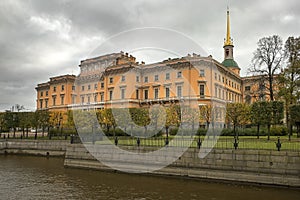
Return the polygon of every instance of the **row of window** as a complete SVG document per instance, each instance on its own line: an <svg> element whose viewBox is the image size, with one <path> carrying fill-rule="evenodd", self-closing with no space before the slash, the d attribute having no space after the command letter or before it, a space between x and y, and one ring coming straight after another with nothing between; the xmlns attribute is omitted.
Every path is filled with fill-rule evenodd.
<svg viewBox="0 0 300 200"><path fill-rule="evenodd" d="M229 101L239 102L241 100L239 95L231 92L226 91L225 93L225 90L216 86L215 89L215 97L221 99Z"/></svg>
<svg viewBox="0 0 300 200"><path fill-rule="evenodd" d="M48 91L41 91L40 94L41 97L43 97L44 93L45 92L45 95L48 96L49 92ZM61 91L64 91L65 89L65 85L61 85ZM57 90L57 86L53 86L53 92L56 92ZM75 91L75 86L72 86L72 90Z"/></svg>
<svg viewBox="0 0 300 200"><path fill-rule="evenodd" d="M215 74L215 80L216 80L225 84L229 86L238 90L241 90L241 88L239 84L233 81L229 80L223 76L222 77L221 79L221 75L216 73Z"/></svg>
<svg viewBox="0 0 300 200"><path fill-rule="evenodd" d="M87 95L86 98L83 94L81 97L81 103L90 103L91 101L91 95ZM205 95L205 87L202 83L199 87L199 91L200 97L204 97ZM177 98L182 97L183 86L177 86ZM45 107L44 107L43 103L44 101L42 98L40 101L40 109L45 108L48 108L48 99L45 99ZM121 88L120 99L125 99L126 94L126 90L125 88ZM147 89L143 90L143 95L144 99L149 99L149 91L150 90ZM159 97L159 88L154 88L154 99L158 99ZM165 98L169 98L170 96L170 88L166 86L165 91ZM61 95L60 98L60 105L64 105L65 97L65 95ZM56 96L52 96L53 107L57 105L56 99L58 98ZM113 100L113 90L109 90L109 100ZM104 92L100 92L100 102L104 102ZM98 102L98 96L99 95L95 94L93 96L93 100L94 102ZM76 104L76 95L72 95L72 104ZM140 98L139 94L140 92L137 88L136 93L136 100Z"/></svg>
<svg viewBox="0 0 300 200"><path fill-rule="evenodd" d="M259 86L258 86L260 91L265 90L266 87L265 84L261 83L260 82ZM245 91L250 91L251 90L251 86L245 86Z"/></svg>
<svg viewBox="0 0 300 200"><path fill-rule="evenodd" d="M41 99L39 100L40 104L40 109L44 108L48 108L48 99L42 100L44 99ZM52 102L53 106L56 106L57 105L56 100L57 99L56 96L52 96ZM61 99L60 105L64 105L65 99L65 95L61 95L60 98L61 98L60 101ZM45 101L45 106L44 104Z"/></svg>
<svg viewBox="0 0 300 200"><path fill-rule="evenodd" d="M205 95L205 87L204 85L200 85L199 88L200 88L199 92L201 97L203 98ZM87 101L85 101L85 97L83 94L81 97L81 103L86 103L84 102L90 103L91 99L91 95L88 95L87 97ZM183 89L182 86L177 86L177 97L182 97L182 93ZM126 90L125 88L121 88L120 97L120 99L125 99L126 95ZM150 90L147 89L143 90L143 99L149 99L149 91ZM154 99L156 99L160 98L159 95L159 88L154 88ZM171 88L167 87L165 89L165 98L170 98L170 89ZM113 90L109 90L109 98L108 98L110 101L113 100ZM103 102L104 100L104 94L102 91L100 94L100 102ZM136 93L136 99L140 99L140 92L137 88ZM94 102L98 102L97 95L96 93L94 96ZM72 103L76 103L76 97L73 97Z"/></svg>
<svg viewBox="0 0 300 200"><path fill-rule="evenodd" d="M201 69L200 72L199 76L204 77L205 75L205 70ZM165 80L170 80L170 74L168 71L165 75ZM182 78L182 71L178 71L176 77L178 78ZM155 75L154 76L154 81L159 81L159 75L157 74ZM126 76L123 75L121 78L121 82L125 82L126 80ZM145 83L149 82L149 77L147 76L144 77L144 81ZM113 77L110 77L109 79L109 83L112 84L113 82ZM136 82L140 82L140 76L136 76Z"/></svg>

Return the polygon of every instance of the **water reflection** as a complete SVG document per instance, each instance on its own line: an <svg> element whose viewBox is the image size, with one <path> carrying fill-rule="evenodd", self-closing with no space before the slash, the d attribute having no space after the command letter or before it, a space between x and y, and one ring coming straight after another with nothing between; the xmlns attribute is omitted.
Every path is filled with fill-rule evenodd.
<svg viewBox="0 0 300 200"><path fill-rule="evenodd" d="M232 200L237 199L270 199L274 200L281 199L298 199L300 194L299 190L259 187L212 183L194 180L172 178L156 177L118 173L111 173L95 171L72 169L65 169L63 166L63 159L57 158L47 158L23 156L0 156L0 199L134 199L138 200L147 199L204 199L228 199Z"/></svg>

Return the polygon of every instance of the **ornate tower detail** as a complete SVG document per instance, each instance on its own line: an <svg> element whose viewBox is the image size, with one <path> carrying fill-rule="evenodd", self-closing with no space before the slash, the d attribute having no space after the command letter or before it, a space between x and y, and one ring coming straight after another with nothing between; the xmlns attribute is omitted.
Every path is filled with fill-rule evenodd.
<svg viewBox="0 0 300 200"><path fill-rule="evenodd" d="M224 51L224 60L222 63L224 66L229 68L235 73L239 75L240 69L238 66L238 64L234 61L233 54L233 50L234 44L233 46L233 41L230 35L230 15L229 8L227 8L227 28L226 37L224 40L224 47L223 45Z"/></svg>

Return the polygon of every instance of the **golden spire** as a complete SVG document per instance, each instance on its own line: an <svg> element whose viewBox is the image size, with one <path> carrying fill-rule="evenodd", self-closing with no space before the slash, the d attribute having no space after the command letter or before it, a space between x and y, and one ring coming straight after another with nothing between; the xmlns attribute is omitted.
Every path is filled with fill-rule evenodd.
<svg viewBox="0 0 300 200"><path fill-rule="evenodd" d="M224 46L232 45L233 47L233 43L232 40L230 36L230 18L229 13L229 9L227 6L227 29L226 38L224 42Z"/></svg>

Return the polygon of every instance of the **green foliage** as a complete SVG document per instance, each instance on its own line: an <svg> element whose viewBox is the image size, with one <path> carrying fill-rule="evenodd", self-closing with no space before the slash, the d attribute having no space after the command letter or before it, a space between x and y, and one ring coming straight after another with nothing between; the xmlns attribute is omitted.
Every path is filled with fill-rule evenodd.
<svg viewBox="0 0 300 200"><path fill-rule="evenodd" d="M236 130L236 126L240 125L244 125L248 123L249 123L250 109L249 105L244 103L228 103L226 109L226 121L232 124L233 124L234 129L233 129L236 134L235 128Z"/></svg>
<svg viewBox="0 0 300 200"><path fill-rule="evenodd" d="M300 124L300 105L294 105L290 106L290 118L293 125Z"/></svg>
<svg viewBox="0 0 300 200"><path fill-rule="evenodd" d="M274 101L270 102L272 106L272 124L282 124L282 120L284 117L284 106L283 102L279 101Z"/></svg>
<svg viewBox="0 0 300 200"><path fill-rule="evenodd" d="M273 136L283 136L287 135L287 128L284 126L277 126L275 127L271 127L270 130L270 135ZM238 129L238 135L241 136L256 136L257 133L255 128L244 128L242 129ZM232 129L227 128L222 130L222 136L234 136L234 132L233 129ZM262 136L266 136L268 135L268 131L266 127L265 127L260 130L260 135Z"/></svg>

